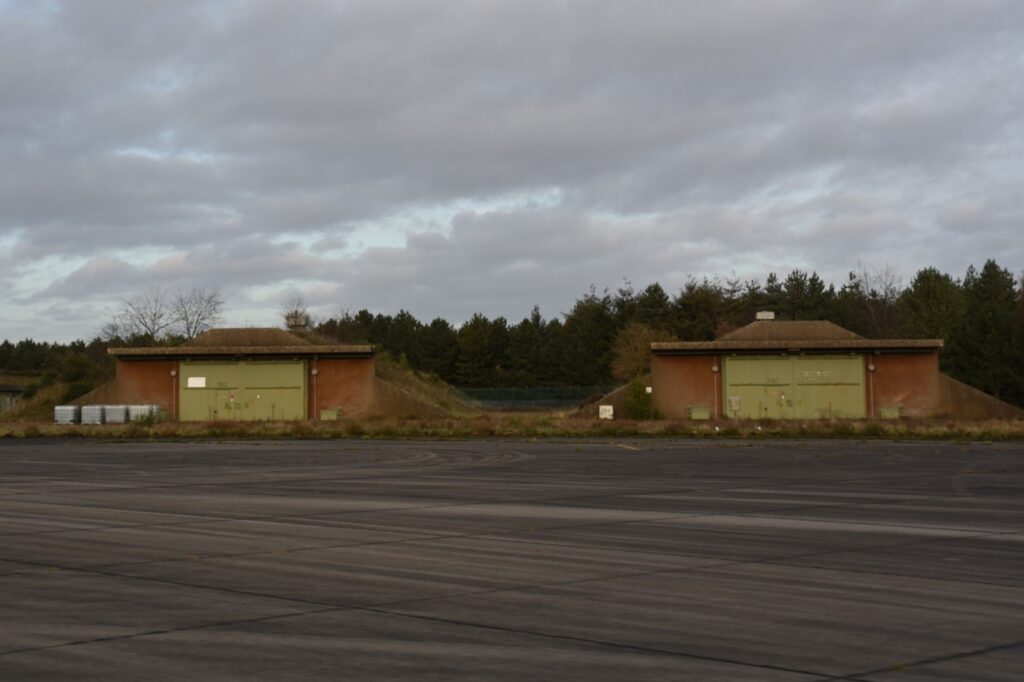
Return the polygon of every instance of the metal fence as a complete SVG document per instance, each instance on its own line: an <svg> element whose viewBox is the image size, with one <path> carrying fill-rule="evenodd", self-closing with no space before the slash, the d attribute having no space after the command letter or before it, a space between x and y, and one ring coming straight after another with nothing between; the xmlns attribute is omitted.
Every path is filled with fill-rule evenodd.
<svg viewBox="0 0 1024 682"><path fill-rule="evenodd" d="M525 410L565 409L579 406L586 402L596 399L611 391L615 387L603 386L568 386L564 387L505 387L463 388L459 389L467 398L480 404L484 409L517 411Z"/></svg>

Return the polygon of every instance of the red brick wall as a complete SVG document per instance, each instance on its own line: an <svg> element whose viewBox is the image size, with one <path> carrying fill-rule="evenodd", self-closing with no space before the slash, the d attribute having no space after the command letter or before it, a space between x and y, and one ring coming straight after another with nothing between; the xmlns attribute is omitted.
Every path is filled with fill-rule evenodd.
<svg viewBox="0 0 1024 682"><path fill-rule="evenodd" d="M373 358L350 359L309 359L309 368L317 367L317 377L308 376L309 418L318 419L320 409L338 409L341 416L367 415L372 411L375 398L375 372ZM178 377L170 374L179 366L175 360L128 360L119 359L117 363L113 402L124 404L154 404L177 419L177 405Z"/></svg>
<svg viewBox="0 0 1024 682"><path fill-rule="evenodd" d="M867 361L875 366L874 372L867 372L865 387L868 392L869 416L877 417L880 408L900 405L904 417L933 416L939 409L940 390L937 352L927 353L870 355ZM653 355L652 360L652 404L667 418L686 418L690 407L701 406L711 408L712 417L722 414L721 372L712 372L712 366L720 366L720 359L714 356L665 356Z"/></svg>
<svg viewBox="0 0 1024 682"><path fill-rule="evenodd" d="M974 419L1024 419L1024 411L944 374L939 373L940 394L938 416Z"/></svg>
<svg viewBox="0 0 1024 682"><path fill-rule="evenodd" d="M161 410L176 417L177 376L172 376L171 371L177 369L177 362L172 360L127 360L119 359L116 364L116 375L115 379L117 402L121 404L152 404L160 406Z"/></svg>
<svg viewBox="0 0 1024 682"><path fill-rule="evenodd" d="M340 417L361 416L371 412L375 403L375 367L373 358L364 358L340 359L310 359L309 367L318 369L318 375L309 377L309 406L311 419L319 419L319 410L330 409L338 409Z"/></svg>
<svg viewBox="0 0 1024 682"><path fill-rule="evenodd" d="M880 408L900 406L902 416L913 417L931 416L938 410L940 394L938 352L927 353L870 355L867 359L876 369L872 372L867 372L866 383L870 416L878 417Z"/></svg>
<svg viewBox="0 0 1024 682"><path fill-rule="evenodd" d="M652 405L666 418L686 418L690 407L704 407L710 409L712 418L721 415L721 371L716 372L712 371L712 366L719 366L717 356L669 356L653 355L651 379L652 393Z"/></svg>

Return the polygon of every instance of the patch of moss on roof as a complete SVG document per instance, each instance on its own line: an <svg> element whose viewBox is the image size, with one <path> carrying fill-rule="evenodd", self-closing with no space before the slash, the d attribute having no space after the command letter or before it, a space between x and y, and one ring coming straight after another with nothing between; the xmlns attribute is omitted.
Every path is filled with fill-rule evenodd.
<svg viewBox="0 0 1024 682"><path fill-rule="evenodd" d="M313 345L310 341L290 332L275 328L221 328L208 331L187 342L184 346L191 347L287 347Z"/></svg>
<svg viewBox="0 0 1024 682"><path fill-rule="evenodd" d="M718 341L761 341L812 340L821 341L862 339L864 337L831 322L822 320L805 321L759 320L719 337Z"/></svg>

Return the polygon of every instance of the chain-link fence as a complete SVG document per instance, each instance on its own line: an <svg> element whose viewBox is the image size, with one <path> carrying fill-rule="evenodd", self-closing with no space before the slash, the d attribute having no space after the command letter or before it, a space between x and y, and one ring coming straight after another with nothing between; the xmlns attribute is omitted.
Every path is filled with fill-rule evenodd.
<svg viewBox="0 0 1024 682"><path fill-rule="evenodd" d="M462 388L458 389L468 398L480 404L486 410L508 410L512 411L527 410L565 409L579 406L587 402L598 399L615 388L610 386L567 386L563 387L506 387Z"/></svg>

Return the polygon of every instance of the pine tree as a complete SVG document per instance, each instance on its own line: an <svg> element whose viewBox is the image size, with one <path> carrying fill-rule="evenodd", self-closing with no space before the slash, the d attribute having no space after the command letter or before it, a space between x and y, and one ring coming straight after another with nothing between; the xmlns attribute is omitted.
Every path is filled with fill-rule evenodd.
<svg viewBox="0 0 1024 682"><path fill-rule="evenodd" d="M783 287L776 274L773 272L767 276L763 291L763 302L766 310L774 312L781 317L784 313L785 301L785 293Z"/></svg>
<svg viewBox="0 0 1024 682"><path fill-rule="evenodd" d="M480 313L475 313L472 318L463 324L458 331L459 355L456 363L455 376L457 386L480 387L495 386L495 373L496 359L491 338L492 332L491 322Z"/></svg>
<svg viewBox="0 0 1024 682"><path fill-rule="evenodd" d="M391 319L385 343L388 350L395 358L406 357L413 367L419 367L423 358L423 354L417 340L422 324L410 313L403 309Z"/></svg>
<svg viewBox="0 0 1024 682"><path fill-rule="evenodd" d="M616 327L620 328L633 319L636 313L637 299L637 295L633 288L632 283L628 280L624 280L623 284L617 291L615 296L612 300L612 309Z"/></svg>
<svg viewBox="0 0 1024 682"><path fill-rule="evenodd" d="M593 287L588 294L577 300L571 312L567 315L563 331L564 337L562 364L564 380L570 385L587 386L607 385L611 380L611 356L615 330L611 299L606 292L599 297Z"/></svg>
<svg viewBox="0 0 1024 682"><path fill-rule="evenodd" d="M897 305L900 335L912 338L929 338L950 340L960 323L965 310L964 292L957 281L933 267L929 267L921 270L916 274L909 287L902 292Z"/></svg>
<svg viewBox="0 0 1024 682"><path fill-rule="evenodd" d="M979 273L971 266L964 280L965 310L950 347L950 369L957 377L998 398L1019 404L1024 404L1024 363L1018 315L1018 294L1012 274L989 259Z"/></svg>
<svg viewBox="0 0 1024 682"><path fill-rule="evenodd" d="M868 303L866 294L856 273L850 272L847 280L836 294L834 300L831 321L860 335L866 335L868 331L867 312Z"/></svg>
<svg viewBox="0 0 1024 682"><path fill-rule="evenodd" d="M418 350L417 355L417 369L433 373L445 381L450 383L455 381L455 369L459 354L459 341L457 333L447 321L441 318L436 318L431 323L420 328L417 335Z"/></svg>
<svg viewBox="0 0 1024 682"><path fill-rule="evenodd" d="M538 372L539 384L545 386L562 386L568 384L562 369L562 359L565 354L565 341L564 324L559 319L551 319L545 326L543 332L543 341Z"/></svg>
<svg viewBox="0 0 1024 682"><path fill-rule="evenodd" d="M647 326L652 329L667 332L672 330L674 326L672 301L659 283L653 283L645 288L636 299L635 315L630 320Z"/></svg>
<svg viewBox="0 0 1024 682"><path fill-rule="evenodd" d="M713 340L718 334L725 306L721 290L714 282L706 278L701 281L690 279L675 300L674 305L680 339L690 341L700 341Z"/></svg>
<svg viewBox="0 0 1024 682"><path fill-rule="evenodd" d="M515 386L528 387L541 385L540 378L545 339L544 334L546 324L540 313L539 307L535 305L529 318L524 318L521 322L510 329L508 351L508 368L510 383Z"/></svg>
<svg viewBox="0 0 1024 682"><path fill-rule="evenodd" d="M493 364L493 373L491 381L493 386L507 386L511 382L508 370L508 350L510 338L510 333L507 321L504 317L498 317L491 322L488 340L490 357Z"/></svg>

